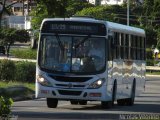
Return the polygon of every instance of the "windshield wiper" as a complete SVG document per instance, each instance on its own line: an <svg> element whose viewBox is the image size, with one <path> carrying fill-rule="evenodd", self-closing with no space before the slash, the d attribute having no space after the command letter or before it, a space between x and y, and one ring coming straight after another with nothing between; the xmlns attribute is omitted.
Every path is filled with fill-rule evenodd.
<svg viewBox="0 0 160 120"><path fill-rule="evenodd" d="M58 34L55 35L56 37L61 50L64 51L64 47L60 39Z"/></svg>
<svg viewBox="0 0 160 120"><path fill-rule="evenodd" d="M77 48L83 43L87 40L88 40L89 37L90 39L90 35L89 35L85 37L84 38L84 39L76 45L75 44L75 48Z"/></svg>

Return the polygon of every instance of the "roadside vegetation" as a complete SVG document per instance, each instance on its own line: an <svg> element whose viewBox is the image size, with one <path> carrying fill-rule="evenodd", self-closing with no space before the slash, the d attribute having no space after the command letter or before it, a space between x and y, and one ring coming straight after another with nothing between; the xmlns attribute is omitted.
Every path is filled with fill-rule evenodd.
<svg viewBox="0 0 160 120"><path fill-rule="evenodd" d="M5 48L7 56L9 56L10 49L11 45L13 45L16 41L21 42L26 42L30 40L29 33L25 30L17 30L13 28L1 28L0 31L0 45L6 46L5 47Z"/></svg>
<svg viewBox="0 0 160 120"><path fill-rule="evenodd" d="M36 68L35 64L37 63L27 62L16 62L8 60L4 59L6 60L0 60L0 74L1 72L0 79L0 96L2 96L6 98L12 98L14 100L29 99L33 98L34 94L35 86L35 74Z"/></svg>
<svg viewBox="0 0 160 120"><path fill-rule="evenodd" d="M0 116L7 117L7 115L11 114L11 109L10 109L13 103L13 100L11 98L0 96ZM2 120L3 120L3 119L2 118Z"/></svg>
<svg viewBox="0 0 160 120"><path fill-rule="evenodd" d="M10 50L10 54L15 57L17 58L28 59L36 59L37 55L37 50L36 49L26 48L22 49L24 48L14 48Z"/></svg>
<svg viewBox="0 0 160 120"><path fill-rule="evenodd" d="M146 74L151 75L160 75L160 71L147 71Z"/></svg>
<svg viewBox="0 0 160 120"><path fill-rule="evenodd" d="M35 81L36 64L36 63L29 62L25 61L20 62L16 62L4 59L5 60L0 60L0 71L1 75L0 77L0 81L10 82L11 81L27 82L31 83Z"/></svg>
<svg viewBox="0 0 160 120"><path fill-rule="evenodd" d="M0 81L0 88L7 88L17 86L23 86L29 89L34 91L35 89L35 83L24 82L12 81L8 82Z"/></svg>

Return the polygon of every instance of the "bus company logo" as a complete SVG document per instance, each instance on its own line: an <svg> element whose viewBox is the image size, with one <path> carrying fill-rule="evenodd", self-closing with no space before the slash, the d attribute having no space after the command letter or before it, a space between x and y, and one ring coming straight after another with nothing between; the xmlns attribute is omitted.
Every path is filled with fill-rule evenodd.
<svg viewBox="0 0 160 120"><path fill-rule="evenodd" d="M68 88L72 88L73 86L72 82L71 84L70 82L67 86Z"/></svg>

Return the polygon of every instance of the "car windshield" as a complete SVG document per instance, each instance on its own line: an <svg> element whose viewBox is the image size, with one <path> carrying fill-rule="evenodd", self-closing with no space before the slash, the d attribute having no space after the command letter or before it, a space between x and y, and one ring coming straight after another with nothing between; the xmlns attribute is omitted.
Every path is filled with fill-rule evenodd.
<svg viewBox="0 0 160 120"><path fill-rule="evenodd" d="M39 50L39 63L40 67L44 69L53 71L58 72L80 73L93 73L98 72L104 69L105 65L105 38L100 37L80 36L73 36L55 35L42 35Z"/></svg>

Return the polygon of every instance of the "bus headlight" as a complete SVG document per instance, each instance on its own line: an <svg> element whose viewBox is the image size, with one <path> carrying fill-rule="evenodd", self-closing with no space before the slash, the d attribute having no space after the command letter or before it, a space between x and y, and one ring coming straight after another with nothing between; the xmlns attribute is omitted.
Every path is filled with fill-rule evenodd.
<svg viewBox="0 0 160 120"><path fill-rule="evenodd" d="M105 81L104 77L103 79L100 79L94 82L89 85L88 89L96 89L101 87Z"/></svg>
<svg viewBox="0 0 160 120"><path fill-rule="evenodd" d="M52 87L52 84L42 76L38 75L37 77L37 81L43 86Z"/></svg>

